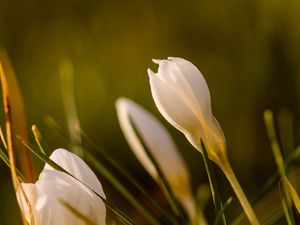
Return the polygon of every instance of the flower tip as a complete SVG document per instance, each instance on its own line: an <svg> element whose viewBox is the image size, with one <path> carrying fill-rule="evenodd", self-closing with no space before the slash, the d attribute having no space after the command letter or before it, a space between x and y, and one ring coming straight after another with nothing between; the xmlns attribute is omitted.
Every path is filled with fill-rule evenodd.
<svg viewBox="0 0 300 225"><path fill-rule="evenodd" d="M51 156L59 156L63 154L65 154L70 155L71 153L67 150L63 148L57 148L59 149L55 149L50 156L51 159Z"/></svg>
<svg viewBox="0 0 300 225"><path fill-rule="evenodd" d="M147 70L147 72L150 79L156 74L149 68Z"/></svg>
<svg viewBox="0 0 300 225"><path fill-rule="evenodd" d="M163 60L157 59L152 59L152 61L156 64L161 64L159 63Z"/></svg>
<svg viewBox="0 0 300 225"><path fill-rule="evenodd" d="M167 59L173 62L178 63L186 61L186 60L183 59L179 57L168 57Z"/></svg>
<svg viewBox="0 0 300 225"><path fill-rule="evenodd" d="M124 97L120 97L116 99L115 104L116 106L122 104L122 102L126 101L126 98Z"/></svg>
<svg viewBox="0 0 300 225"><path fill-rule="evenodd" d="M118 112L119 111L123 111L127 106L128 105L129 105L131 100L127 98L123 97L119 97L115 102L115 106Z"/></svg>

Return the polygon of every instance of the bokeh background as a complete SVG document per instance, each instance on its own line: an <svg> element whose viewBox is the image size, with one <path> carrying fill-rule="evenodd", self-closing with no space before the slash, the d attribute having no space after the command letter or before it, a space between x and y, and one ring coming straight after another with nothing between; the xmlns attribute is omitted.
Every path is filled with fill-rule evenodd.
<svg viewBox="0 0 300 225"><path fill-rule="evenodd" d="M98 145L102 145L123 165L133 172L135 177L151 191L157 192L157 185L144 171L132 154L119 128L114 105L115 100L121 96L129 97L142 105L159 118L172 133L190 169L195 190L200 183L207 182L200 154L190 147L183 135L167 124L158 112L152 100L146 71L149 67L156 70L157 66L151 62L151 58L165 58L169 56L177 56L190 60L201 70L205 77L211 92L213 110L224 131L227 140L229 157L242 185L249 196L253 195L276 168L263 123L263 111L268 108L273 110L287 133L289 138L286 151L290 152L295 145L300 143L300 13L300 2L296 0L243 0L212 1L204 0L181 1L177 0L148 1L144 0L119 1L67 0L36 1L0 0L0 46L6 48L18 78L25 103L28 121L28 131L31 124L37 124L51 149L68 146L45 123L45 115L51 115L67 133L67 124L62 100L59 70L61 63L66 59L73 63L75 86L75 93L79 118L83 129L93 138ZM8 169L0 162L0 224L11 225L19 223L18 214ZM102 180L109 199L127 212L131 213L128 203L113 189L107 181ZM220 172L220 184L225 196L232 195L231 189ZM241 210L235 202L229 209L229 217L235 217ZM286 129L293 115L293 128ZM36 159L36 168L41 168L41 163Z"/></svg>

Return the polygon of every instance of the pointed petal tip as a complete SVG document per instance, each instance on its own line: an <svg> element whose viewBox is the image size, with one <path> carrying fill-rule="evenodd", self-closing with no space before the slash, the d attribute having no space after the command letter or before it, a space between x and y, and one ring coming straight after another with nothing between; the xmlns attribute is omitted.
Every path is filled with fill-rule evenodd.
<svg viewBox="0 0 300 225"><path fill-rule="evenodd" d="M163 60L157 59L152 59L152 61L156 64L161 64L159 63Z"/></svg>
<svg viewBox="0 0 300 225"><path fill-rule="evenodd" d="M127 98L123 97L118 97L115 101L115 105L117 106L121 104L123 104L123 102L126 102Z"/></svg>
<svg viewBox="0 0 300 225"><path fill-rule="evenodd" d="M180 62L187 61L185 59L178 57L170 56L172 57L168 57L167 59L176 63L176 62Z"/></svg>
<svg viewBox="0 0 300 225"><path fill-rule="evenodd" d="M155 74L149 67L147 70L148 75L150 79L153 78L153 77Z"/></svg>
<svg viewBox="0 0 300 225"><path fill-rule="evenodd" d="M119 111L126 110L127 106L128 108L129 106L132 102L132 100L128 98L124 97L119 97L115 102L115 106L118 112Z"/></svg>

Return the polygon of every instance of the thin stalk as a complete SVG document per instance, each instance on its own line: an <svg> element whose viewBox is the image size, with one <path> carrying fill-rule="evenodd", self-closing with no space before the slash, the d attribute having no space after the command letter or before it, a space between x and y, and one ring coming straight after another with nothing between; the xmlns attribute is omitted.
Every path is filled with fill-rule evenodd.
<svg viewBox="0 0 300 225"><path fill-rule="evenodd" d="M203 157L204 162L208 178L212 195L212 197L215 209L216 215L223 209L223 206L220 193L215 175L212 161L208 158L208 157L204 143L203 143L201 139L202 158ZM222 213L222 224L226 225L226 219L223 211Z"/></svg>
<svg viewBox="0 0 300 225"><path fill-rule="evenodd" d="M273 114L270 110L266 110L264 113L264 119L267 132L270 141L271 147L274 157L276 163L278 168L278 173L279 173L282 180L286 179L286 168L285 163L282 152L277 136L274 123ZM291 205L292 200L290 194L289 188L287 186L285 182L282 183L283 195L284 199L282 199L282 203L286 216L286 218L289 224L290 223L295 224L294 219L292 208L292 203Z"/></svg>
<svg viewBox="0 0 300 225"><path fill-rule="evenodd" d="M74 77L73 64L67 59L61 62L60 66L61 90L65 113L67 119L68 129L72 146L72 151L78 155L83 158L83 151L81 147L81 142L82 142L80 134L77 129L74 128L79 127L80 127L80 123L77 111L76 105L74 85Z"/></svg>
<svg viewBox="0 0 300 225"><path fill-rule="evenodd" d="M157 210L164 216L174 224L178 223L176 218L168 212L162 208L150 194L132 177L129 173L126 168L123 167L114 159L106 152L102 149L105 147L100 148L102 147L97 146L95 142L85 133L85 131L80 128L78 128L83 138L90 146L96 150L98 154L99 152L103 158L104 158L123 175L127 178L129 182L143 194L147 201L152 204L155 208Z"/></svg>
<svg viewBox="0 0 300 225"><path fill-rule="evenodd" d="M86 161L93 165L97 171L98 171L111 182L116 189L138 210L151 224L155 225L159 225L159 223L155 217L138 201L137 200L118 180L115 176L114 176L100 163L91 155L87 152L85 153L86 159Z"/></svg>
<svg viewBox="0 0 300 225"><path fill-rule="evenodd" d="M65 201L61 201L61 202L69 211L83 222L86 224L84 225L97 225L96 223L92 221L88 218L75 208L66 202Z"/></svg>
<svg viewBox="0 0 300 225"><path fill-rule="evenodd" d="M231 185L245 212L245 213L249 220L252 225L258 225L260 224L249 202L246 196L237 179L233 171L231 166L230 166L229 162L226 162L221 165L220 166L228 180Z"/></svg>
<svg viewBox="0 0 300 225"><path fill-rule="evenodd" d="M219 212L216 216L214 223L214 225L218 225L220 223L222 216L222 214L223 216L225 211L231 203L233 199L231 196L224 204L223 209L220 211Z"/></svg>
<svg viewBox="0 0 300 225"><path fill-rule="evenodd" d="M98 146L96 144L80 127L75 127L81 134L85 141L87 141L89 145L99 153L101 154L101 158L105 158L115 169L127 178L131 184L137 188L144 196L148 202L152 204L155 208L167 218L169 219L172 224L178 224L177 218L162 208L148 192L130 175L128 171L119 164L107 153L101 148ZM54 118L48 115L46 118L46 122L48 126L52 128L52 129L58 137L65 137L61 139L67 143L66 138L61 128L58 124L54 119ZM102 168L109 172L109 170L101 164L97 161L98 162L96 163L101 165L101 167L98 167L94 165L97 170L103 175L103 171L99 171ZM88 161L93 158L91 154L87 151L85 151L85 154L87 158L86 160ZM124 195L124 197L134 205L131 201L132 200L136 201L133 195L130 199L126 198L129 196ZM117 184L108 179L110 178L109 177L105 177L114 185ZM118 184L118 187L114 186L121 193L120 187ZM125 189L125 187L122 188ZM112 176L114 175L109 175Z"/></svg>
<svg viewBox="0 0 300 225"><path fill-rule="evenodd" d="M254 197L255 198L250 199L250 203L255 203L260 200L260 199L270 188L274 186L274 184L280 180L280 175L277 169L270 177L262 186L258 192ZM290 167L291 167L299 160L300 156L300 146L298 146L287 158L285 163L286 171L287 172L289 171ZM235 225L240 223L239 222L243 219L244 215L244 212L242 212L234 221L231 225Z"/></svg>
<svg viewBox="0 0 300 225"><path fill-rule="evenodd" d="M7 79L2 66L1 61L0 63L0 78L2 90L3 103L4 109L5 118L6 136L7 149L9 162L10 165L11 175L13 185L16 195L17 195L18 191L24 199L29 210L29 214L30 224L34 225L34 221L33 216L31 209L31 207L27 197L23 189L17 174L16 161L15 163L14 148L13 132L12 119L12 115L10 102L10 98L8 86ZM18 204L20 210L22 222L24 225L28 224L27 223L20 204ZM28 167L23 167L26 168L30 168ZM26 156L28 156L27 153ZM30 175L30 173L27 174Z"/></svg>
<svg viewBox="0 0 300 225"><path fill-rule="evenodd" d="M288 225L295 225L294 220L291 213L290 212L288 204L287 192L284 184L282 179L279 183L279 188L280 198L282 203L282 207L285 215L286 221Z"/></svg>
<svg viewBox="0 0 300 225"><path fill-rule="evenodd" d="M46 155L45 151L41 143L42 137L36 125L33 125L32 127L32 131L34 135L35 140L41 152Z"/></svg>
<svg viewBox="0 0 300 225"><path fill-rule="evenodd" d="M0 157L9 168L11 168L11 166L10 161L8 157L0 147ZM21 182L25 182L26 180L23 174L16 168L16 171L19 178Z"/></svg>

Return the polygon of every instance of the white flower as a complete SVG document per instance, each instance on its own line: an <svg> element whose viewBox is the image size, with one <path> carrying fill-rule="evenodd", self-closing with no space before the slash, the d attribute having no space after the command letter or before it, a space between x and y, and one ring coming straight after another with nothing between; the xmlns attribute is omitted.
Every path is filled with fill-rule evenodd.
<svg viewBox="0 0 300 225"><path fill-rule="evenodd" d="M188 170L177 149L170 135L160 122L148 112L134 102L128 99L121 98L116 101L117 113L121 128L129 144L135 155L150 175L158 182L160 181L158 173L151 159L146 151L150 153L162 171L168 182L175 196L187 211L192 219L195 215L195 206L191 190ZM144 144L147 149L145 151Z"/></svg>
<svg viewBox="0 0 300 225"><path fill-rule="evenodd" d="M159 65L158 72L155 74L152 70L148 69L148 73L150 78L151 92L156 105L160 112L165 118L170 123L179 130L184 133L188 140L196 149L200 150L200 139L202 139L206 147L210 159L216 162L220 161L226 155L225 140L223 132L213 114L211 108L211 102L209 90L205 80L200 71L190 62L180 58L170 57L165 60L152 60Z"/></svg>
<svg viewBox="0 0 300 225"><path fill-rule="evenodd" d="M55 162L71 174L78 179L78 180L63 172L53 169L50 165L46 164L39 177L38 181L34 184L30 183L23 183L21 184L29 201L35 225L84 225L85 223L77 217L61 203L65 202L74 208L83 215L98 225L105 225L106 210L104 203L93 191L94 191L105 199L105 196L101 184L93 172L84 161L72 153L64 149L56 149L49 158ZM20 190L17 194L19 203L27 221L30 221L29 209ZM79 180L84 183L84 185L78 181Z"/></svg>

